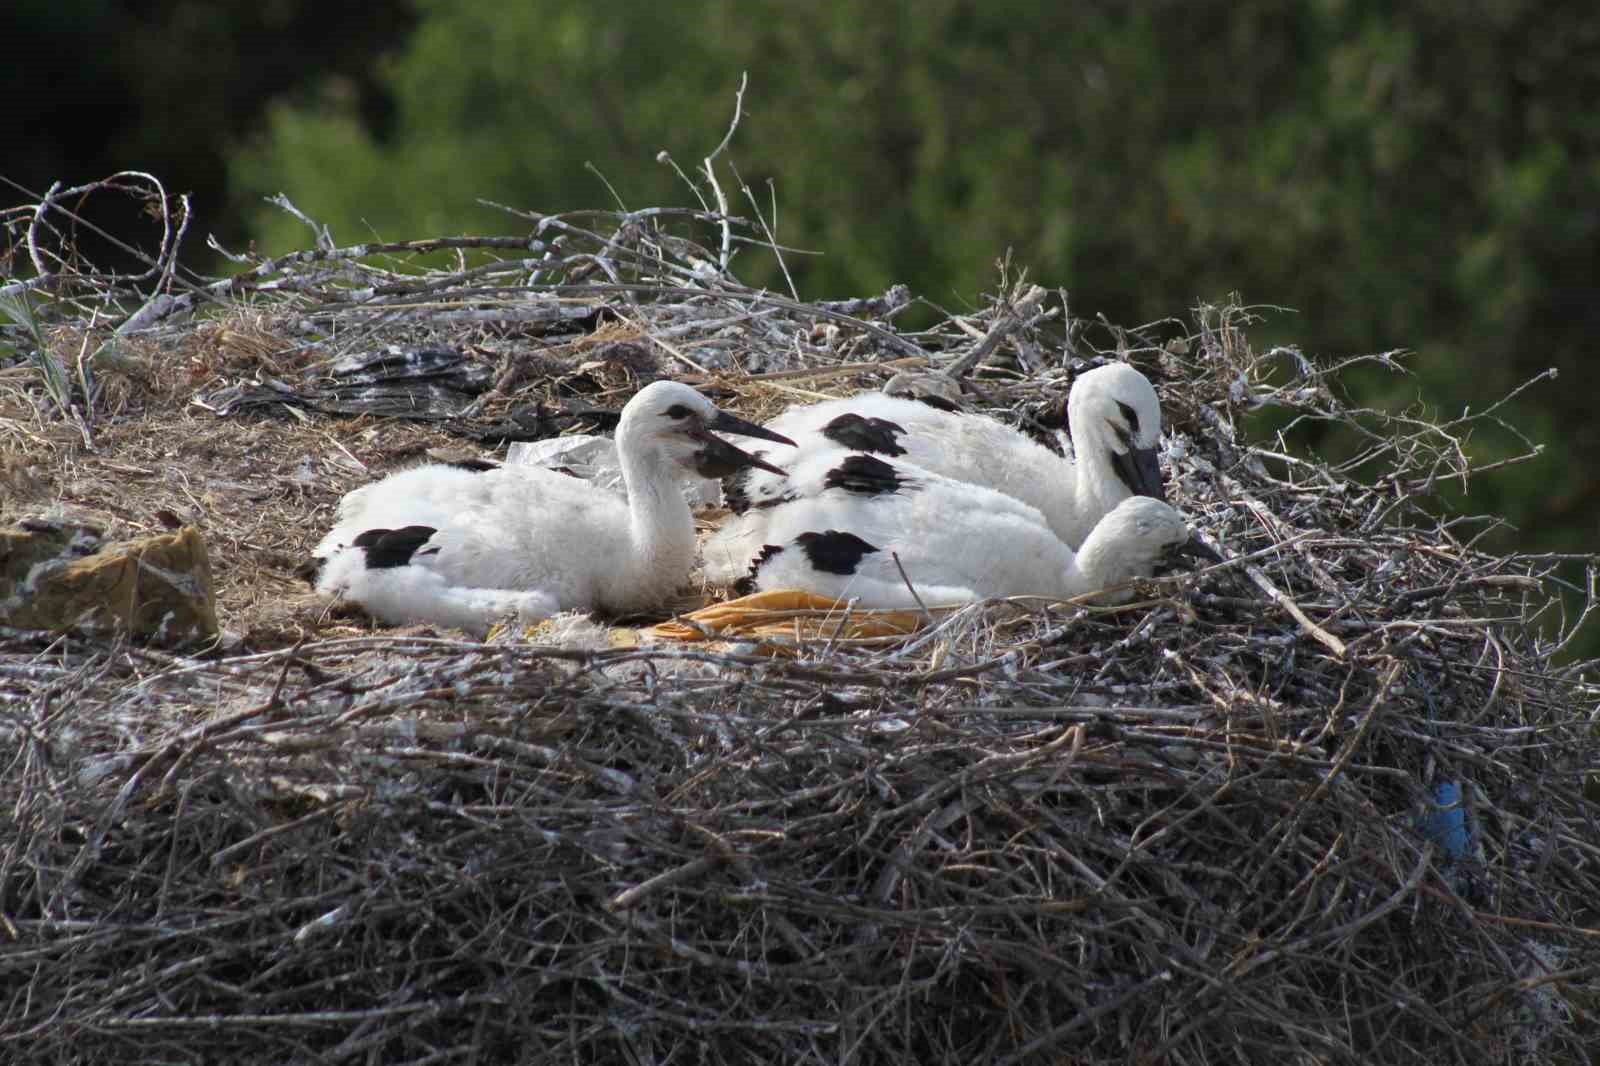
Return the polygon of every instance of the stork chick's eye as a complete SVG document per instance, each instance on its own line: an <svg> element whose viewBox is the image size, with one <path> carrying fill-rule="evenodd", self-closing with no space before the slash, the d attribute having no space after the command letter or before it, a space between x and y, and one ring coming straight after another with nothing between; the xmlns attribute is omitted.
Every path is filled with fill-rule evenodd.
<svg viewBox="0 0 1600 1066"><path fill-rule="evenodd" d="M1131 435L1136 437L1140 431L1140 422L1136 409L1119 399L1116 404L1130 429Z"/></svg>
<svg viewBox="0 0 1600 1066"><path fill-rule="evenodd" d="M666 417L676 420L681 420L692 416L694 413L688 406L680 403L675 403L666 409L664 413Z"/></svg>

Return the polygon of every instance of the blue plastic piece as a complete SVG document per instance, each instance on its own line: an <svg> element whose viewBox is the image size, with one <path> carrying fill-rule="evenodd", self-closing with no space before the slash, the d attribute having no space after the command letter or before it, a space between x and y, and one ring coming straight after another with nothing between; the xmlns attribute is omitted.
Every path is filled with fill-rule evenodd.
<svg viewBox="0 0 1600 1066"><path fill-rule="evenodd" d="M1467 856L1471 841L1464 808L1461 804L1461 790L1458 782L1446 781L1437 785L1434 790L1434 802L1450 809L1430 810L1422 820L1422 831L1427 838L1439 845L1447 857L1453 860L1462 859Z"/></svg>

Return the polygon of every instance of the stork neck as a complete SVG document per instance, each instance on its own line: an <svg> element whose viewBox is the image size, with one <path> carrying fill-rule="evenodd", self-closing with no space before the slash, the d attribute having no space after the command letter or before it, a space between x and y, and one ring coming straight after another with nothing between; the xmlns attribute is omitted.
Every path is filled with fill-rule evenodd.
<svg viewBox="0 0 1600 1066"><path fill-rule="evenodd" d="M693 520L680 487L681 476L675 465L663 450L641 436L625 417L617 432L617 447L630 516L629 538L635 553L633 560L616 560L618 573L630 567L641 567L646 574L686 571L692 561L695 543Z"/></svg>
<svg viewBox="0 0 1600 1066"><path fill-rule="evenodd" d="M1075 408L1071 424L1074 452L1072 493L1079 514L1103 514L1128 494L1115 472L1111 462L1113 442L1101 421Z"/></svg>

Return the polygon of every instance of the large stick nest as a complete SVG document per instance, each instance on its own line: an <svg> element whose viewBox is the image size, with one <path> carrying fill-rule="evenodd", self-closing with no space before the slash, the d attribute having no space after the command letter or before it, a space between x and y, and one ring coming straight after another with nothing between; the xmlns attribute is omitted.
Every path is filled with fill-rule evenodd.
<svg viewBox="0 0 1600 1066"><path fill-rule="evenodd" d="M66 260L49 202L9 216L36 262L30 298L51 350L8 336L38 361L101 351L98 380L68 359L63 406L8 377L19 415L6 462L64 498L76 478L97 485L167 432L237 450L247 431L263 496L247 507L156 476L150 484L212 537L231 645L191 656L64 635L0 631L0 1038L35 1061L1095 1063L1583 1062L1600 1034L1600 809L1583 778L1595 765L1595 689L1583 664L1557 665L1577 623L1563 620L1551 557L1489 555L1472 544L1484 525L1438 513L1433 486L1472 475L1462 443L1478 415L1447 423L1348 407L1336 369L1249 343L1250 315L1234 306L1129 330L1070 318L1064 298L1008 276L985 306L952 315L896 292L855 302L810 305L740 285L729 251L757 254L764 227L697 210L535 217L531 237L315 249L204 287L180 286L165 243L152 278L115 275ZM449 632L355 628L290 590L290 549L313 542L340 492L371 477L350 461L390 434L410 447L554 433L657 375L693 380L752 417L808 397L880 386L894 371L920 367L969 384L967 404L1049 429L1077 369L1102 357L1130 359L1157 383L1172 441L1164 458L1173 499L1229 562L1163 580L1117 609L1018 601L959 609L907 639L801 641L781 657L748 646L475 644ZM427 372L432 406L353 386L333 373L388 350L446 353L457 377ZM333 420L365 396L430 419ZM1307 424L1347 457L1334 464L1291 447ZM411 258L449 243L477 257L432 267ZM1286 435L1247 431L1269 415Z"/></svg>

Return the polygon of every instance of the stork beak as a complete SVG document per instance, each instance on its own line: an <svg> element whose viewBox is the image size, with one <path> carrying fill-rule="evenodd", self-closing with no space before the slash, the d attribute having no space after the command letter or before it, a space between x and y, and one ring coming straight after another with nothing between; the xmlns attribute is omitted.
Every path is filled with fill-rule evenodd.
<svg viewBox="0 0 1600 1066"><path fill-rule="evenodd" d="M751 454L710 433L700 436L701 446L693 454L694 469L699 476L710 479L721 480L743 468L756 467L786 477L786 471L765 461L757 454Z"/></svg>
<svg viewBox="0 0 1600 1066"><path fill-rule="evenodd" d="M1191 533L1189 539L1168 549L1168 559L1172 562L1185 561L1196 565L1200 562L1214 564L1224 562L1223 558L1195 535Z"/></svg>
<svg viewBox="0 0 1600 1066"><path fill-rule="evenodd" d="M1111 457L1112 466L1118 476L1134 495L1152 497L1166 503L1166 496L1157 458L1157 448L1132 449L1124 453L1112 452Z"/></svg>
<svg viewBox="0 0 1600 1066"><path fill-rule="evenodd" d="M717 415L706 424L706 428L713 431L763 439L795 447L795 442L766 428L718 409Z"/></svg>
<svg viewBox="0 0 1600 1066"><path fill-rule="evenodd" d="M720 410L715 417L692 429L689 435L702 444L693 456L694 468L701 477L719 480L747 467L756 467L785 477L786 471L762 460L759 455L746 452L715 435L711 430L770 440L794 447L795 442L766 428Z"/></svg>

